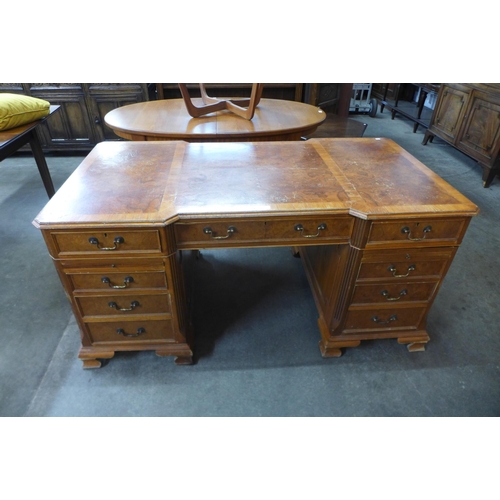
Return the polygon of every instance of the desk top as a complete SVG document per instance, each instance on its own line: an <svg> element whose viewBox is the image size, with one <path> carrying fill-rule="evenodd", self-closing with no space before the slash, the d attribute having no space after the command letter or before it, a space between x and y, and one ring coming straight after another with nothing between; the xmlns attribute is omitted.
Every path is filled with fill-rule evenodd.
<svg viewBox="0 0 500 500"><path fill-rule="evenodd" d="M326 118L326 113L318 107L299 102L275 99L262 99L258 105L252 120L247 120L226 110L213 113L194 119L188 114L183 99L166 99L133 104L114 109L105 116L105 123L120 137L131 140L185 140L191 142L197 141L250 140L289 140L289 136L295 139L313 132ZM202 99L193 99L193 103L198 106L202 104Z"/></svg>
<svg viewBox="0 0 500 500"><path fill-rule="evenodd" d="M449 215L474 215L479 212L476 206L392 140L371 138L317 139L294 142L224 143L189 144L184 142L105 142L98 144L36 218L33 225L41 228L78 227L100 224L127 225L169 224L177 220L231 217L244 218L287 215L348 214L364 219L393 219L404 216L409 217Z"/></svg>

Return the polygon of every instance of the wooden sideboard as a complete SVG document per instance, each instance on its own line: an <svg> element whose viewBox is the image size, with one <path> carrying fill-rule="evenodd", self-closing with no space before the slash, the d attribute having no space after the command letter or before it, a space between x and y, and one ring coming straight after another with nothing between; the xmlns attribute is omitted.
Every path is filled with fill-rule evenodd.
<svg viewBox="0 0 500 500"><path fill-rule="evenodd" d="M96 144L105 140L115 140L119 139L104 122L104 116L113 109L125 105L148 100L147 84L132 83L0 83L0 92L19 93L47 100L53 105L60 105L59 112L49 121L41 125L37 131L42 149L47 152L89 152Z"/></svg>
<svg viewBox="0 0 500 500"><path fill-rule="evenodd" d="M482 178L484 187L489 187L495 176L500 174L500 84L477 84L445 83L441 85L431 122L423 140L424 146L436 136L477 161L483 170Z"/></svg>
<svg viewBox="0 0 500 500"><path fill-rule="evenodd" d="M114 357L116 351L154 350L159 356L176 356L176 363L191 364L194 346L188 311L182 254L184 250L277 246L293 247L303 263L319 313L320 351L324 357L339 357L343 348L357 346L363 340L395 339L412 351L422 351L430 338L426 329L426 317L477 207L390 139L360 138L352 139L311 139L307 141L242 143L133 142L105 142L98 145L68 179L33 222L41 230L80 327L82 345L79 355L87 369L101 366L100 360Z"/></svg>

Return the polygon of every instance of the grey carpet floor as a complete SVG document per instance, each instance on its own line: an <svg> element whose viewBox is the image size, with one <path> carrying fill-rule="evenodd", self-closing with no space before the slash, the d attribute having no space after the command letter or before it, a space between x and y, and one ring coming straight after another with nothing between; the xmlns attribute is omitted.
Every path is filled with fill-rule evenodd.
<svg viewBox="0 0 500 500"><path fill-rule="evenodd" d="M4 347L2 354L0 415L57 416L500 416L500 283L498 271L500 181L497 177L488 190L482 187L480 170L473 161L438 140L424 147L422 129L415 134L411 123L401 118L392 120L387 112L374 117L353 117L369 123L364 137L386 136L395 140L482 208L480 215L474 219L429 315L428 329L431 339L426 352L410 353L394 340L365 342L336 359L322 359L318 347L317 312L299 259L292 258L288 248L248 250L243 249L203 251L201 258L193 262L192 282L195 287L194 318L197 352L194 366L175 366L171 358L158 358L153 352L119 353L99 370L83 370L77 357L79 345L78 331L38 230L28 226L47 199L35 169L25 167L19 177L20 164L27 158L12 158L0 163L0 207L5 218L0 227L2 238L10 243L1 256L2 269L11 288L2 316ZM47 158L57 188L82 158ZM18 234L11 228L13 220L24 229Z"/></svg>

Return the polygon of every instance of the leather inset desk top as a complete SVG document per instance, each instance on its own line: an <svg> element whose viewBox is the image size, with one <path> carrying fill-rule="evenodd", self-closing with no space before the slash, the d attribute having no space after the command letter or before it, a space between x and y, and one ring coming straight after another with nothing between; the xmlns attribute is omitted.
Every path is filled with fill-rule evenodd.
<svg viewBox="0 0 500 500"><path fill-rule="evenodd" d="M77 169L35 220L35 225L47 227L62 224L90 224L102 222L120 224L162 223L184 218L204 218L228 216L252 217L279 214L349 214L365 219L389 218L418 214L436 214L473 215L479 211L475 205L390 139L357 138L353 139L315 139L299 142L239 143L213 143L191 144L183 142L105 142L98 145Z"/></svg>

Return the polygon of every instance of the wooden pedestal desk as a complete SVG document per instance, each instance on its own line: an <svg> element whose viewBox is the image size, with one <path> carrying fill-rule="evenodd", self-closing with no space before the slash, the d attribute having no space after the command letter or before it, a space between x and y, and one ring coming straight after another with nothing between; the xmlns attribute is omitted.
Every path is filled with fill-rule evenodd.
<svg viewBox="0 0 500 500"><path fill-rule="evenodd" d="M82 346L79 355L86 369L101 366L100 359L112 358L116 351L155 350L159 356L175 356L178 364L191 364L194 348L183 276L182 251L208 248L288 246L300 253L319 313L320 347L322 356L341 356L341 348L358 346L362 340L395 338L412 351L423 350L430 337L426 330L426 317L472 217L478 213L477 207L399 146L389 139L360 138L352 139L313 139L302 142L214 143L154 142L99 143L33 221L41 230L75 314L81 333Z"/></svg>

